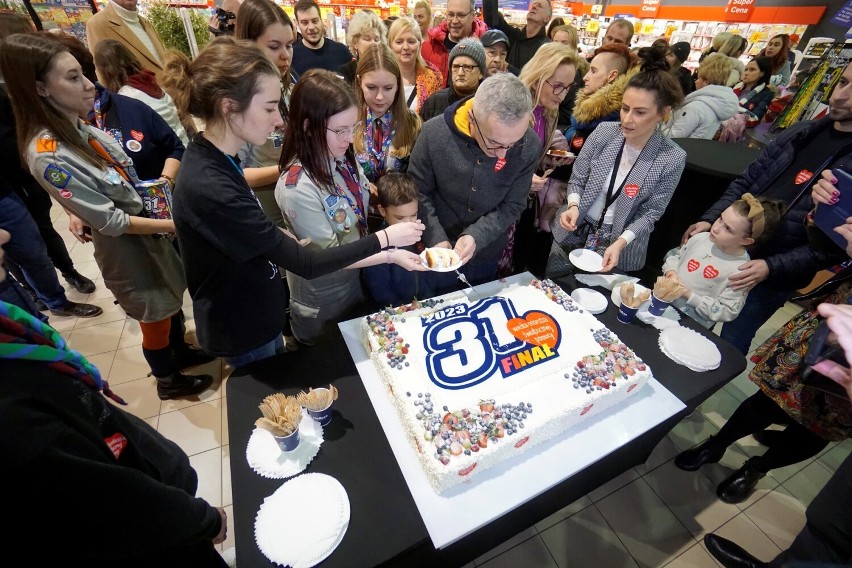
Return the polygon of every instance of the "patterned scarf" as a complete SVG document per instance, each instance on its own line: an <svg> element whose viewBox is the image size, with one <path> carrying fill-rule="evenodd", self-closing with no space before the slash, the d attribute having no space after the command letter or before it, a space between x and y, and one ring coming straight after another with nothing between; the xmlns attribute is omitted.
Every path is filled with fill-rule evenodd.
<svg viewBox="0 0 852 568"><path fill-rule="evenodd" d="M119 404L126 405L127 403L111 391L107 381L102 379L98 370L78 352L70 349L63 337L55 330L20 308L11 304L0 301L0 359L20 359L44 362L48 367L65 375L69 375L82 382L92 389L100 392Z"/></svg>

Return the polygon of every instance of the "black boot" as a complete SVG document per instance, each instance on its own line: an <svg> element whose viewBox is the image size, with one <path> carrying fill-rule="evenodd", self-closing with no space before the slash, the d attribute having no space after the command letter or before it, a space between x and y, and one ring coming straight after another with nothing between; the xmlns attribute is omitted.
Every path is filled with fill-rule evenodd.
<svg viewBox="0 0 852 568"><path fill-rule="evenodd" d="M168 400L196 395L204 391L209 388L213 381L213 377L209 375L185 375L179 371L175 371L170 376L164 377L156 377L158 397L162 400Z"/></svg>
<svg viewBox="0 0 852 568"><path fill-rule="evenodd" d="M679 469L686 471L697 471L702 465L710 463L717 463L723 456L727 448L725 447L717 447L717 443L711 435L705 442L698 446L682 452L675 458L674 463Z"/></svg>
<svg viewBox="0 0 852 568"><path fill-rule="evenodd" d="M169 337L169 343L174 369L183 370L208 363L214 360L216 357L208 355L203 351L190 344L185 341L186 330L184 313L183 315L182 309L172 316Z"/></svg>
<svg viewBox="0 0 852 568"><path fill-rule="evenodd" d="M179 370L183 370L208 363L216 359L216 357L207 354L199 348L187 343L183 343L182 345L172 349L172 356L175 368Z"/></svg>
<svg viewBox="0 0 852 568"><path fill-rule="evenodd" d="M760 561L736 544L726 539L711 533L707 533L704 538L704 542L709 552L726 568L768 568L769 564Z"/></svg>
<svg viewBox="0 0 852 568"><path fill-rule="evenodd" d="M85 294L89 294L95 291L96 287L93 281L79 273L76 269L63 274L64 279L74 288L79 292Z"/></svg>
<svg viewBox="0 0 852 568"><path fill-rule="evenodd" d="M757 484L767 473L759 471L755 468L756 458L751 458L744 463L742 467L718 485L716 491L717 495L722 501L732 504L740 503L746 500L753 492Z"/></svg>

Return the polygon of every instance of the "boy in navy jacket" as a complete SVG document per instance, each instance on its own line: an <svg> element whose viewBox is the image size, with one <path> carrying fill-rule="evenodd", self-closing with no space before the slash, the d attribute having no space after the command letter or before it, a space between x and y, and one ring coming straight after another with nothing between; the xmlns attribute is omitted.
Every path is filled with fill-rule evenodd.
<svg viewBox="0 0 852 568"><path fill-rule="evenodd" d="M395 264L382 264L367 267L362 272L368 292L375 302L383 307L400 305L409 303L416 298L420 300L427 299L435 295L434 275L429 272L409 271ZM378 203L378 210L384 220L381 228L401 222L418 220L419 193L416 183L412 177L404 173L390 172L377 181ZM424 243L420 242L407 249L418 254L424 249Z"/></svg>

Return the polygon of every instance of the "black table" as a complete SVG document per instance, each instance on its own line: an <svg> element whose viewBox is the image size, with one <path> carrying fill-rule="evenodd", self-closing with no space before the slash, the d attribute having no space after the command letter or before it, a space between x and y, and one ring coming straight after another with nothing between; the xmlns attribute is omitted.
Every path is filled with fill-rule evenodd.
<svg viewBox="0 0 852 568"><path fill-rule="evenodd" d="M680 240L687 227L698 221L701 215L720 198L732 181L747 169L759 154L759 150L741 145L703 139L683 138L672 140L687 152L684 171L667 208L650 235L646 265L639 275L645 283L653 282L658 275L666 252L680 244Z"/></svg>
<svg viewBox="0 0 852 568"><path fill-rule="evenodd" d="M606 312L596 316L650 365L657 380L686 405L686 409L559 484L470 535L439 551L434 548L342 337L320 345L265 360L235 371L227 382L227 407L231 457L231 476L237 563L241 568L273 566L259 550L254 539L254 518L264 498L272 494L285 480L266 479L253 472L245 458L245 449L259 413L258 403L273 391L294 394L303 388L335 385L342 394L335 404L333 420L325 430L325 442L307 471L334 475L347 490L351 506L351 522L341 545L322 563L322 567L389 566L461 566L634 466L645 462L653 449L674 425L745 368L745 358L736 349L685 317L681 322L711 338L722 352L722 366L713 372L695 373L661 355L657 343L658 331L636 320L630 326L616 322L616 309L610 304ZM564 289L572 289L577 285L571 276L557 281Z"/></svg>

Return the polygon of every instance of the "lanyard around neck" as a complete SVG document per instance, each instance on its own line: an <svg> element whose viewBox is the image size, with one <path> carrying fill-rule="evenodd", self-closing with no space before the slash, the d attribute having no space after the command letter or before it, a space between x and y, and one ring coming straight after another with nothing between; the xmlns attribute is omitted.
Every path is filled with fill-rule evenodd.
<svg viewBox="0 0 852 568"><path fill-rule="evenodd" d="M615 187L616 178L621 165L621 161L626 141L625 139L622 144L616 157L615 162L610 177L609 185L604 204L596 229L601 227L605 218L606 213L609 208L621 194L623 189L639 158L638 156L616 190Z"/></svg>

